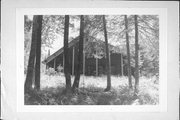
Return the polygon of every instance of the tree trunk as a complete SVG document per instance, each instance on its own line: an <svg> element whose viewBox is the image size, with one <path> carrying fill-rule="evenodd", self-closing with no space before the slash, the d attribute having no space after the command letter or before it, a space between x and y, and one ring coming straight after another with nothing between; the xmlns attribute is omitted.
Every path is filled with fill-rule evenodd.
<svg viewBox="0 0 180 120"><path fill-rule="evenodd" d="M129 88L132 88L132 84L131 71L130 58L130 54L129 41L128 28L128 22L127 15L124 16L125 20L125 24L126 36L126 44L127 50L128 64L128 69L127 67L128 71L128 76L129 84Z"/></svg>
<svg viewBox="0 0 180 120"><path fill-rule="evenodd" d="M103 15L103 19L104 33L105 40L106 54L106 59L107 73L107 86L105 90L105 91L109 91L111 88L111 71L110 58L109 51L108 42L107 35L106 24L105 15Z"/></svg>
<svg viewBox="0 0 180 120"><path fill-rule="evenodd" d="M42 15L38 15L37 18L38 27L37 30L37 36L36 51L36 56L35 71L35 87L38 91L40 88L40 74L41 68L40 70L41 60L41 36L42 24L42 20L43 16Z"/></svg>
<svg viewBox="0 0 180 120"><path fill-rule="evenodd" d="M85 51L83 50L83 74L85 76L85 69L86 69L86 66L85 66L86 65ZM84 49L84 48L83 48Z"/></svg>
<svg viewBox="0 0 180 120"><path fill-rule="evenodd" d="M139 64L138 66L139 59L138 61L139 57L138 52L139 52L138 37L138 24L137 15L134 16L135 26L135 93L137 94L138 93L139 85Z"/></svg>
<svg viewBox="0 0 180 120"><path fill-rule="evenodd" d="M36 50L37 38L37 31L39 26L38 25L38 16L36 15L34 15L33 18L32 34L31 43L31 47L29 57L28 63L27 72L25 83L24 89L25 93L30 92L28 91L32 89L32 83L34 75L35 63Z"/></svg>
<svg viewBox="0 0 180 120"><path fill-rule="evenodd" d="M69 63L70 65L69 60L69 51L68 44L69 30L69 15L65 15L65 19L64 32L64 72L66 80L66 91L67 93L71 91L71 77L69 71Z"/></svg>
<svg viewBox="0 0 180 120"><path fill-rule="evenodd" d="M123 56L121 52L121 58L120 56L121 60L121 76L124 76L124 72L123 74L124 71L123 68Z"/></svg>
<svg viewBox="0 0 180 120"><path fill-rule="evenodd" d="M75 56L75 52L74 54L75 50L74 51L75 48L73 46L73 54L72 58L73 56L72 61L72 75L74 75L74 64L75 58L74 60Z"/></svg>
<svg viewBox="0 0 180 120"><path fill-rule="evenodd" d="M84 18L82 14L81 16L80 24L80 28L79 43L79 51L78 55L77 68L75 74L76 72L75 77L73 85L73 89L72 87L74 93L76 88L77 89L79 87L80 77L80 72L82 68L83 60L83 45L84 31Z"/></svg>
<svg viewBox="0 0 180 120"><path fill-rule="evenodd" d="M96 76L98 76L98 58L94 58L96 59Z"/></svg>

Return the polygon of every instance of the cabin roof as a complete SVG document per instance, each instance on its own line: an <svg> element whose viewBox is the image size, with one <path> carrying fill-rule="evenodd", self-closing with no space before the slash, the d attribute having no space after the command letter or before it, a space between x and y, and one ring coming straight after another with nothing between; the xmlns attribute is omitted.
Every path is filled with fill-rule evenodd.
<svg viewBox="0 0 180 120"><path fill-rule="evenodd" d="M47 57L43 62L42 60L42 63L47 64L48 63L58 56L63 53L64 50L63 47L61 48L51 55ZM68 43L68 47L70 48L76 44L79 40L79 37L77 37L75 38ZM114 46L110 44L109 43L109 47L110 49L115 51L115 48L117 52L118 51L116 46ZM102 43L103 43L105 42L101 40L97 40L100 41Z"/></svg>
<svg viewBox="0 0 180 120"><path fill-rule="evenodd" d="M43 62L44 64L45 62L45 64L49 62L58 56L62 53L63 53L63 49L64 51L63 47L61 48L57 51L51 55L46 58ZM79 37L76 37L76 38L69 42L68 45L69 48L73 46L74 44L75 46L75 42L76 44L79 40Z"/></svg>

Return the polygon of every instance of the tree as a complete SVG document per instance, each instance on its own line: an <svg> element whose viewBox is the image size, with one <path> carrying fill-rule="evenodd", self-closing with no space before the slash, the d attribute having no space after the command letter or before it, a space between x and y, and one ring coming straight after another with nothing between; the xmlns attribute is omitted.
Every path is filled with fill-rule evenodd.
<svg viewBox="0 0 180 120"><path fill-rule="evenodd" d="M106 24L105 15L103 15L103 19L104 33L105 42L106 50L106 59L107 73L107 86L105 90L105 91L109 91L111 88L111 66L110 62L109 49L108 42L107 33Z"/></svg>
<svg viewBox="0 0 180 120"><path fill-rule="evenodd" d="M40 75L41 69L40 71L41 65L41 38L42 24L42 20L43 16L41 15L39 15L37 19L38 26L37 31L37 37L36 35L37 39L36 48L36 53L35 68L35 87L38 91L40 88Z"/></svg>
<svg viewBox="0 0 180 120"><path fill-rule="evenodd" d="M139 57L138 52L139 48L138 41L138 24L137 15L134 16L135 28L135 93L138 93L139 83L139 64L138 66L139 61Z"/></svg>
<svg viewBox="0 0 180 120"><path fill-rule="evenodd" d="M63 63L65 63L64 67L64 71L66 80L66 92L70 92L71 88L71 77L69 71L69 63L70 65L69 60L69 51L68 44L69 30L69 15L65 15L65 19L64 30L64 58L65 62Z"/></svg>
<svg viewBox="0 0 180 120"><path fill-rule="evenodd" d="M24 17L24 30L25 32L29 32L31 30L32 22L28 17L26 14Z"/></svg>
<svg viewBox="0 0 180 120"><path fill-rule="evenodd" d="M159 55L159 16L157 15L138 15L138 20L139 46L139 53L141 53L139 57L139 74L149 77L153 75L157 75L158 77L159 65L159 59L158 61ZM127 54L127 47L125 47L126 41L126 30L124 29L125 25L124 15L119 15L121 16L116 15L112 15L112 16L106 16L108 33L109 38L108 40L115 43L115 44L119 45L120 53ZM128 18L128 29L129 43L131 62L131 66L134 70L135 68L135 47L134 42L135 36L134 31L135 33L134 19L134 15L129 15ZM134 74L133 70L131 70L131 74L133 75Z"/></svg>
<svg viewBox="0 0 180 120"><path fill-rule="evenodd" d="M41 47L47 47L51 48L52 47L52 43L54 42L58 35L63 35L64 29L64 16L62 15L45 15L43 16L42 31L42 44L43 46Z"/></svg>
<svg viewBox="0 0 180 120"><path fill-rule="evenodd" d="M25 15L24 18L24 73L26 74L27 73L27 69L29 56L31 45L32 30L32 23L33 21L29 19L27 15Z"/></svg>
<svg viewBox="0 0 180 120"><path fill-rule="evenodd" d="M128 22L127 15L124 16L125 21L125 25L126 35L126 44L127 50L128 64L127 68L128 66L127 70L128 68L128 74L129 84L129 88L132 88L132 82L131 75L131 71L130 58L130 54L129 41L128 28Z"/></svg>
<svg viewBox="0 0 180 120"><path fill-rule="evenodd" d="M24 89L25 93L32 89L32 83L34 75L35 65L36 49L37 47L36 46L37 44L38 34L41 29L39 28L40 26L39 24L41 17L42 16L36 15L34 16L33 17L33 21L32 36L31 47L30 52L28 64L27 73L25 83Z"/></svg>
<svg viewBox="0 0 180 120"><path fill-rule="evenodd" d="M78 59L77 68L74 81L72 89L74 93L76 88L77 89L79 87L80 77L80 72L82 68L83 60L83 46L84 32L84 17L82 14L80 17L80 29L79 42L79 46Z"/></svg>
<svg viewBox="0 0 180 120"><path fill-rule="evenodd" d="M138 24L138 30L139 48L140 58L142 55L143 59L139 59L139 70L144 72L142 74L147 77L154 76L154 75L158 77L159 73L159 17L156 15L145 15L139 16L138 14L137 18ZM133 18L134 20L134 17ZM133 25L134 27L134 24ZM143 64L140 64L141 63Z"/></svg>

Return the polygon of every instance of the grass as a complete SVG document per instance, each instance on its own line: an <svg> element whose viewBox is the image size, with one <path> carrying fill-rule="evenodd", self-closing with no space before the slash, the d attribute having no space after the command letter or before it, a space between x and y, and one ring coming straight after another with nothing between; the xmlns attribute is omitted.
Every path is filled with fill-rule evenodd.
<svg viewBox="0 0 180 120"><path fill-rule="evenodd" d="M64 95L63 91L65 88L65 79L63 75L57 75L51 76L45 75L41 75L41 90L39 91L35 91L31 94L26 94L25 97L25 104L30 105L153 105L158 104L159 99L158 88L158 83L155 83L155 78L149 78L141 77L140 80L139 93L137 97L134 96L134 92L133 90L129 90L127 77L123 77L113 76L111 77L112 87L110 91L106 92L103 91L106 87L106 76L97 77L91 76L81 76L80 84L78 92L75 94ZM73 84L74 77L71 77Z"/></svg>

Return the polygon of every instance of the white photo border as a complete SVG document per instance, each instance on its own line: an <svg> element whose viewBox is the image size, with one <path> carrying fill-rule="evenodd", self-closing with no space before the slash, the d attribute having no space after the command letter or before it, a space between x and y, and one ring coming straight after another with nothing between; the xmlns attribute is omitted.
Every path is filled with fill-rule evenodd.
<svg viewBox="0 0 180 120"><path fill-rule="evenodd" d="M165 8L17 8L16 11L16 31L17 65L17 82L16 80L17 86L17 111L20 112L167 112L167 9ZM140 15L159 15L159 69L159 104L157 105L134 105L136 106L128 105L92 105L94 106L86 105L24 105L24 15L68 15L103 15L101 14L109 15L122 15L124 14L131 15L135 14Z"/></svg>

